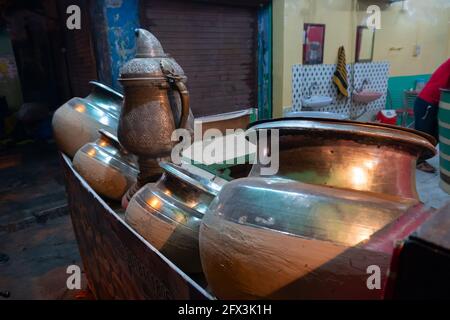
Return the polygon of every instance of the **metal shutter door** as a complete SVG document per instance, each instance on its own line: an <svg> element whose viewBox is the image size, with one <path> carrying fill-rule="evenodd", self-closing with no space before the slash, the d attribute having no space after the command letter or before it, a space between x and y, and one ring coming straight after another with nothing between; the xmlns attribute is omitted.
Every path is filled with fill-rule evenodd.
<svg viewBox="0 0 450 320"><path fill-rule="evenodd" d="M97 72L96 63L91 36L91 30L89 16L89 7L86 0L63 0L58 2L61 17L62 17L66 51L67 66L69 73L70 85L73 96L83 97L89 94L91 90L89 83L89 81L97 79ZM81 30L70 30L65 27L66 20L68 16L66 13L66 8L72 4L77 4L81 9Z"/></svg>
<svg viewBox="0 0 450 320"><path fill-rule="evenodd" d="M236 6L188 1L175 1L147 0L141 2L141 25L152 32L161 42L166 52L173 56L182 67L188 77L188 86L191 98L191 107L196 117L240 110L252 107L257 107L256 41L257 31L257 14L256 7Z"/></svg>

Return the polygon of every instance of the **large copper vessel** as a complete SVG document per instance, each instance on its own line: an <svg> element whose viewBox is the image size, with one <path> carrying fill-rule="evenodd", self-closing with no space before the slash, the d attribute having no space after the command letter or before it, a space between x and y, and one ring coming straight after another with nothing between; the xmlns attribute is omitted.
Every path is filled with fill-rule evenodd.
<svg viewBox="0 0 450 320"><path fill-rule="evenodd" d="M198 273L202 270L199 256L198 241L200 222L209 205L220 189L220 185L198 174L200 169L191 170L181 167L168 163L160 163L165 175L155 184L149 183L134 195L126 211L125 220L131 226L152 245L184 271L190 273Z"/></svg>
<svg viewBox="0 0 450 320"><path fill-rule="evenodd" d="M270 130L279 130L279 169L276 176L312 184L370 192L387 195L399 196L418 200L415 177L416 157L421 154L424 158L429 158L435 155L436 139L426 134L415 130L386 125L339 120L296 118L255 122L248 131L248 135L265 129L269 134L269 140L266 147L271 153ZM260 176L262 166L258 162L253 166L250 176Z"/></svg>
<svg viewBox="0 0 450 320"><path fill-rule="evenodd" d="M123 149L114 135L104 130L100 130L100 138L94 142L86 144L78 150L73 159L73 166L95 191L101 195L114 200L120 200L127 190L136 182L138 171L135 156Z"/></svg>
<svg viewBox="0 0 450 320"><path fill-rule="evenodd" d="M279 129L280 169L276 177L258 177L261 167L257 164L253 169L253 177L235 180L225 185L204 216L200 231L200 249L202 265L209 285L218 298L226 299L381 299L395 241L405 238L430 215L421 205L415 186L415 164L418 156L430 157L435 154L433 138L418 132L373 124L330 120L293 119L258 123L249 130ZM380 279L370 278L373 272L378 272Z"/></svg>
<svg viewBox="0 0 450 320"><path fill-rule="evenodd" d="M126 197L128 201L134 193L147 182L155 182L161 175L161 170L158 164L159 159L170 156L174 143L171 139L173 131L178 128L185 128L192 129L194 120L189 107L189 97L185 83L187 79L181 67L165 53L159 41L148 30L136 29L136 36L137 50L135 58L126 63L121 70L120 81L124 89L124 101L119 123L118 134L119 141L130 152L137 155L140 173L137 184L130 189Z"/></svg>
<svg viewBox="0 0 450 320"><path fill-rule="evenodd" d="M90 94L84 98L74 97L55 111L52 122L55 140L60 150L72 158L78 150L80 148L87 143L95 141L99 136L98 130L102 129L116 135L119 118L121 110L123 96L119 93L108 87L95 81L91 81L92 90Z"/></svg>

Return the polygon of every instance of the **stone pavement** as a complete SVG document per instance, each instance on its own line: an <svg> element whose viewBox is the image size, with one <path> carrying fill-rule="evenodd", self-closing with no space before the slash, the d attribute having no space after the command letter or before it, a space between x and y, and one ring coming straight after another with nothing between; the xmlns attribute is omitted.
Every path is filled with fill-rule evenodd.
<svg viewBox="0 0 450 320"><path fill-rule="evenodd" d="M5 299L76 299L83 298L84 291L87 287L87 282L82 270L81 285L81 290L68 290L66 281L69 276L66 272L68 265L78 265L83 270L77 245L69 216L66 216L50 220L44 223L38 223L26 229L11 233L7 233L0 236L0 253L7 255L7 261L0 262L0 293L9 292L9 298L0 296L0 300Z"/></svg>

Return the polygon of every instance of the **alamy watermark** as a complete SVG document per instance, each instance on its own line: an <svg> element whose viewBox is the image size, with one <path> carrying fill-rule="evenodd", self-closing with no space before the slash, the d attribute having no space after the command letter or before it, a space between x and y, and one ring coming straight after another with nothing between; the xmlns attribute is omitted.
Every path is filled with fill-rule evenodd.
<svg viewBox="0 0 450 320"><path fill-rule="evenodd" d="M67 7L66 12L69 16L67 18L66 23L66 27L70 30L80 30L81 28L81 10L79 6L77 5L71 5Z"/></svg>
<svg viewBox="0 0 450 320"><path fill-rule="evenodd" d="M371 275L367 278L366 285L369 290L381 290L381 268L377 265L371 265L367 267L366 273Z"/></svg>
<svg viewBox="0 0 450 320"><path fill-rule="evenodd" d="M71 265L67 267L66 272L69 275L66 281L66 285L69 290L80 290L81 288L81 269L79 266L75 265Z"/></svg>
<svg viewBox="0 0 450 320"><path fill-rule="evenodd" d="M224 135L219 129L209 129L203 132L200 125L195 127L194 132L186 129L178 129L173 132L171 141L178 142L172 150L171 161L176 164L180 164L185 160L206 165L219 164L235 165L244 164L250 164L257 165L260 176L271 176L277 174L279 169L279 129L273 129L268 130L262 129L257 131L251 130L246 132L241 129L227 129Z"/></svg>
<svg viewBox="0 0 450 320"><path fill-rule="evenodd" d="M367 7L366 13L369 15L366 20L366 24L369 29L381 29L381 8L377 5L371 5Z"/></svg>

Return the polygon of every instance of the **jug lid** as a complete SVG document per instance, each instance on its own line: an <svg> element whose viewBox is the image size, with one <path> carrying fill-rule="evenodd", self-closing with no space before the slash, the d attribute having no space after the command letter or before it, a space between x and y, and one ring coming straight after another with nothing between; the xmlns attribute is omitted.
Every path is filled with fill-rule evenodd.
<svg viewBox="0 0 450 320"><path fill-rule="evenodd" d="M161 57L165 57L166 55L159 40L151 33L147 30L139 28L135 29L136 43L136 53L135 58L148 58Z"/></svg>
<svg viewBox="0 0 450 320"><path fill-rule="evenodd" d="M135 29L136 43L136 52L135 57L122 66L119 79L120 81L139 80L147 80L166 81L163 69L168 69L171 73L185 79L183 69L177 64L175 60L165 53L158 39L151 33L147 30L143 29Z"/></svg>

